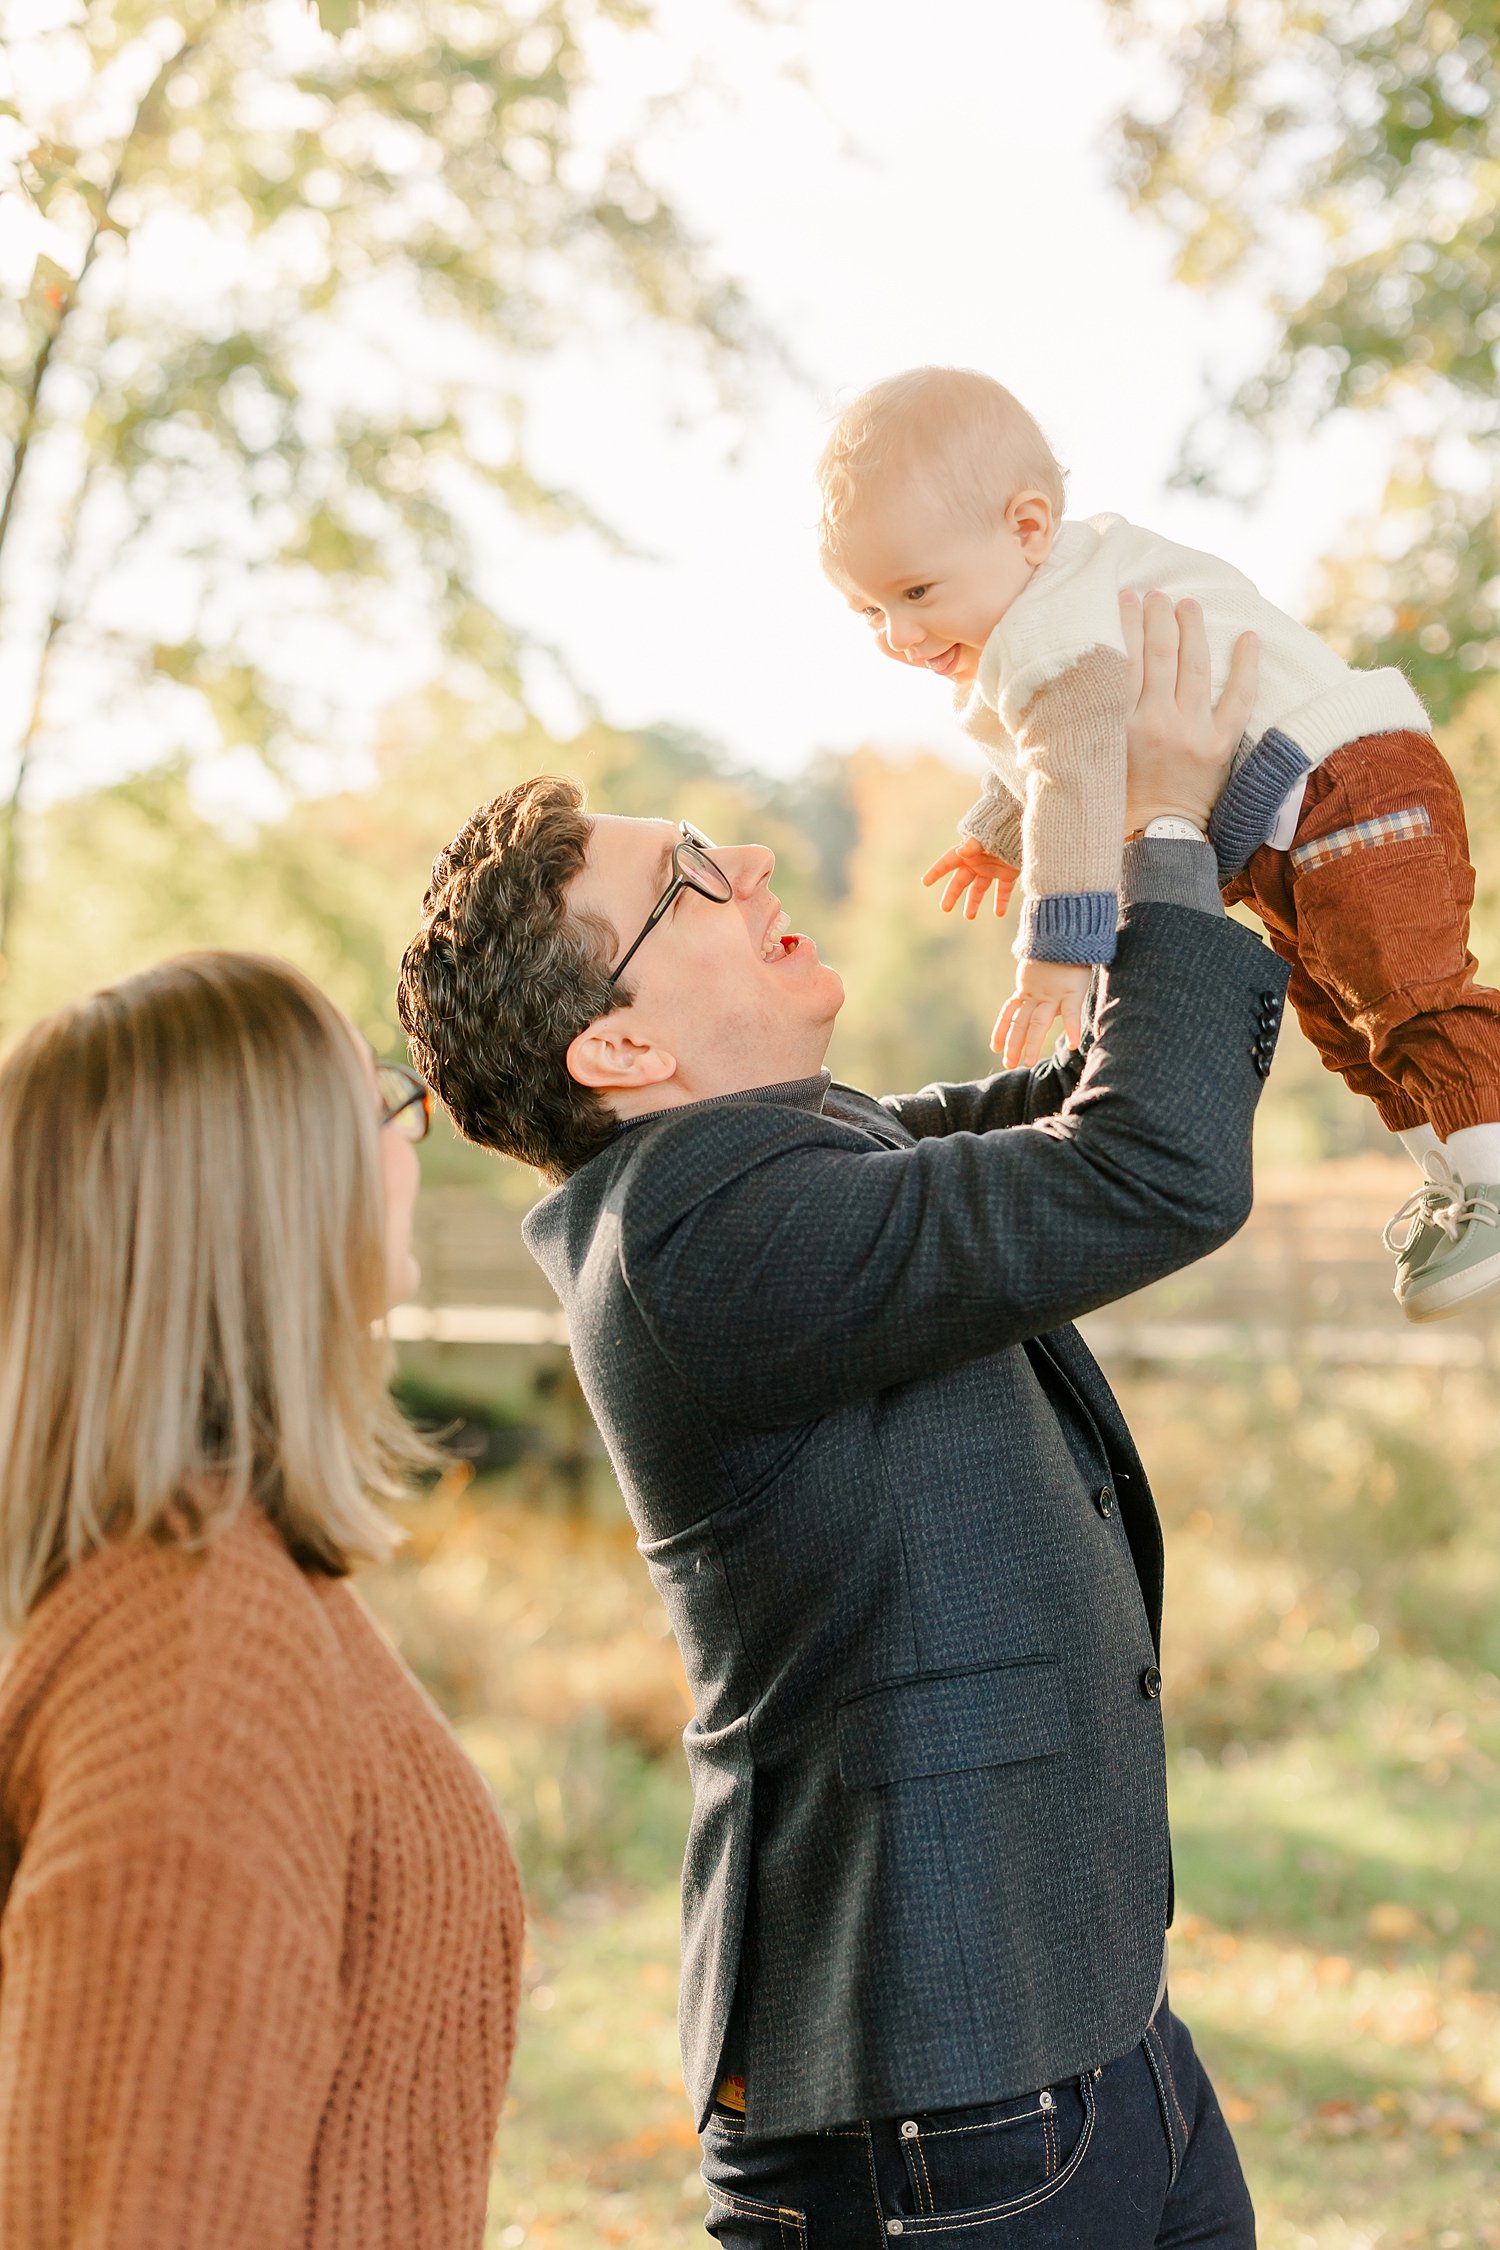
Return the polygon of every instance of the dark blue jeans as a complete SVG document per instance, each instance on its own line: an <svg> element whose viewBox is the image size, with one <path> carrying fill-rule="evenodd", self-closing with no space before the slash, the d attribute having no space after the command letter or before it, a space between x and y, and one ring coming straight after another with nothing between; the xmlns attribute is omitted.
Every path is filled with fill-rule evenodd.
<svg viewBox="0 0 1500 2250"><path fill-rule="evenodd" d="M743 2119L717 2106L704 2131L704 2178L711 2194L707 2230L726 2250L885 2250L892 2243L932 2250L1255 2250L1255 2219L1233 2141L1187 2030L1164 2003L1139 2048L1099 2070L1008 2100L772 2140L747 2138Z"/></svg>

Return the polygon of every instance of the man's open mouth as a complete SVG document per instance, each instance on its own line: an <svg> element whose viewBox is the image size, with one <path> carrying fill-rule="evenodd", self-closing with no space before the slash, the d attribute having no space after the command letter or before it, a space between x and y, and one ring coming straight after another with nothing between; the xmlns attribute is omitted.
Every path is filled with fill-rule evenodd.
<svg viewBox="0 0 1500 2250"><path fill-rule="evenodd" d="M803 941L802 935L791 930L789 915L781 909L768 927L762 945L762 959L773 963L783 960L796 951Z"/></svg>

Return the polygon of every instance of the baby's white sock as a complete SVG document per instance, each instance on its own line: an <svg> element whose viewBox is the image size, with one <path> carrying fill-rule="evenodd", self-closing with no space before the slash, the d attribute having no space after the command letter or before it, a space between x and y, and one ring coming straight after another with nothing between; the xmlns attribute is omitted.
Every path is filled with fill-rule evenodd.
<svg viewBox="0 0 1500 2250"><path fill-rule="evenodd" d="M1425 1170L1425 1159L1428 1153L1434 1150L1442 1151L1443 1143L1430 1124L1424 1123L1416 1127L1401 1131L1397 1136L1420 1170Z"/></svg>
<svg viewBox="0 0 1500 2250"><path fill-rule="evenodd" d="M1451 1132L1445 1145L1447 1156L1459 1178L1467 1184L1500 1184L1500 1123L1485 1123Z"/></svg>

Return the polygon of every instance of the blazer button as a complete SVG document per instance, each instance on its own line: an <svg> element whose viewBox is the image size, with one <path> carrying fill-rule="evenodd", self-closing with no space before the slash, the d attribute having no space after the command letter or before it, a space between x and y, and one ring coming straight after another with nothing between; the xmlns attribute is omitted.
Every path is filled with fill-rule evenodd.
<svg viewBox="0 0 1500 2250"><path fill-rule="evenodd" d="M1113 1514L1115 1503L1114 1493L1110 1487L1104 1486L1095 1494L1095 1505L1101 1517L1108 1518Z"/></svg>
<svg viewBox="0 0 1500 2250"><path fill-rule="evenodd" d="M1142 1694L1149 1699L1160 1698L1163 1684L1162 1674L1156 1665L1152 1664L1145 1668L1141 1676L1140 1683Z"/></svg>

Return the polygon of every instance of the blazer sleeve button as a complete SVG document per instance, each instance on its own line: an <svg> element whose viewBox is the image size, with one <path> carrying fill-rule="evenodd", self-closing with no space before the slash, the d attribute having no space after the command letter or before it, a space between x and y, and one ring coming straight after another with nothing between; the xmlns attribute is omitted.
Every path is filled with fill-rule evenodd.
<svg viewBox="0 0 1500 2250"><path fill-rule="evenodd" d="M1157 1665L1153 1664L1145 1668L1140 1680L1141 1691L1146 1698L1155 1700L1160 1697L1163 1685L1162 1675Z"/></svg>
<svg viewBox="0 0 1500 2250"><path fill-rule="evenodd" d="M1112 1490L1108 1485L1099 1489L1095 1496L1095 1505L1101 1517L1108 1518L1114 1513L1115 1498Z"/></svg>

